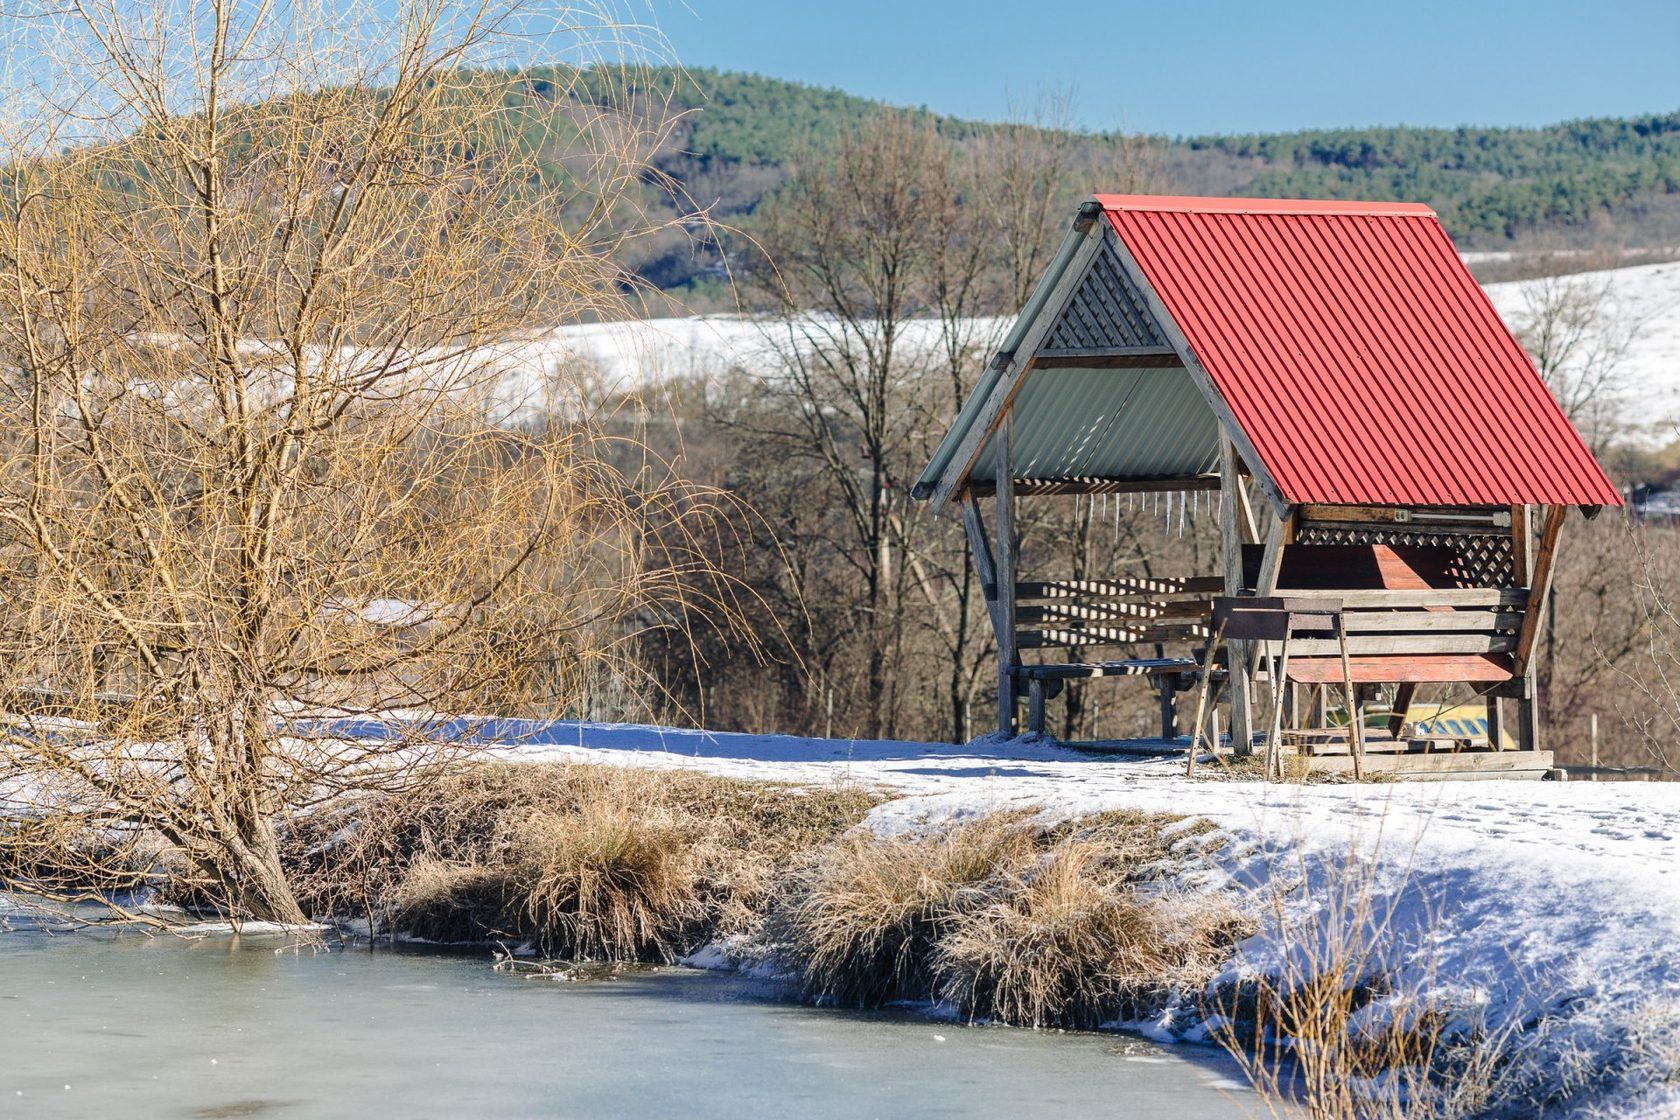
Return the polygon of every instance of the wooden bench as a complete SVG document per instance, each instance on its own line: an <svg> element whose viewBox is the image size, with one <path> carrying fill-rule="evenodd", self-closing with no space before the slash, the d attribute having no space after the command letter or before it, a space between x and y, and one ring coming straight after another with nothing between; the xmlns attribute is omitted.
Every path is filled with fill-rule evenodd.
<svg viewBox="0 0 1680 1120"><path fill-rule="evenodd" d="M1222 577L1124 577L1112 580L1022 582L1016 585L1016 650L1055 649L1083 650L1153 644L1158 646L1207 640L1212 598L1223 591ZM1045 701L1059 694L1067 680L1129 676L1149 677L1159 694L1162 738L1176 738L1175 694L1194 688L1203 670L1195 655L1175 657L1087 658L1015 666L1012 674L1026 685L1029 732L1044 733Z"/></svg>
<svg viewBox="0 0 1680 1120"><path fill-rule="evenodd" d="M1491 687L1510 681L1521 672L1517 657L1529 595L1527 587L1476 587L1464 575L1455 550L1442 547L1391 545L1287 545L1281 553L1276 592L1281 595L1309 594L1335 598L1343 602L1351 679L1355 685L1390 684L1397 686L1389 732L1397 737L1418 684L1457 683ZM1286 674L1290 682L1321 686L1342 681L1344 671L1335 641L1294 642ZM1245 583L1257 580L1262 549L1244 546ZM1275 645L1261 642L1254 651L1263 659L1277 652Z"/></svg>
<svg viewBox="0 0 1680 1120"><path fill-rule="evenodd" d="M1291 545L1283 547L1276 594L1332 597L1342 602L1354 683L1494 683L1510 680L1528 595L1526 587L1468 587L1457 571L1457 556L1450 548L1392 545ZM1291 681L1316 684L1340 681L1343 675L1336 641L1303 641L1293 644L1288 676ZM1257 578L1261 549L1244 546L1245 581L1251 584ZM1269 655L1277 650L1263 644L1256 652Z"/></svg>

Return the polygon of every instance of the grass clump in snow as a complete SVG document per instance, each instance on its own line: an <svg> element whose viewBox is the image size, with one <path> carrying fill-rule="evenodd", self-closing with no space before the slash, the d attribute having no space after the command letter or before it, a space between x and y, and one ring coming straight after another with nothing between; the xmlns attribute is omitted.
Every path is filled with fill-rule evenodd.
<svg viewBox="0 0 1680 1120"><path fill-rule="evenodd" d="M450 942L520 941L553 955L599 959L669 961L711 939L752 934L778 869L797 854L830 840L858 821L879 798L859 789L813 789L734 781L699 774L584 765L489 764L463 767L420 795L393 795L364 801L300 821L288 835L288 859L308 910L323 917L365 917L375 931Z"/></svg>
<svg viewBox="0 0 1680 1120"><path fill-rule="evenodd" d="M1181 864L1163 831L1178 818L1118 813L1048 829L1019 814L1003 814L921 836L848 836L791 877L773 912L770 929L809 996L855 1006L875 1006L899 1000L940 1000L969 1017L1030 1026L1088 1027L1154 1010L1179 993L1203 984L1245 926L1233 907L1210 895L1193 897L1173 886Z"/></svg>
<svg viewBox="0 0 1680 1120"><path fill-rule="evenodd" d="M896 1001L928 999L935 981L932 965L935 949L958 915L982 902L982 887L1004 869L1025 863L1034 848L1033 828L1021 814L1001 814L925 836L850 834L813 857L785 882L772 912L769 931L809 996L850 1006L873 1007Z"/></svg>

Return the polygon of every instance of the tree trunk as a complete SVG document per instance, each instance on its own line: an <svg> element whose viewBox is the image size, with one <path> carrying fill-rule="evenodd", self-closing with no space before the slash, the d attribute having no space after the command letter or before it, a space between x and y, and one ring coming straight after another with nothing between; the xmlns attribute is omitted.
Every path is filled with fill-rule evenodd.
<svg viewBox="0 0 1680 1120"><path fill-rule="evenodd" d="M222 845L220 870L232 919L298 925L307 923L308 918L297 901L281 862L278 843L272 824L265 818L258 818L247 827L251 835L230 840Z"/></svg>

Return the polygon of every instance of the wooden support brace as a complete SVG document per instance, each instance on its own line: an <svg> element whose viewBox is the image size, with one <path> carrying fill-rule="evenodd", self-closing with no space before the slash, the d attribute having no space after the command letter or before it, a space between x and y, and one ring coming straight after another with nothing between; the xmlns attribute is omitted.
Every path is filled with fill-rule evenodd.
<svg viewBox="0 0 1680 1120"><path fill-rule="evenodd" d="M1389 721L1389 732L1392 737L1399 738L1406 722L1406 716L1416 692L1416 682L1402 682L1397 685Z"/></svg>
<svg viewBox="0 0 1680 1120"><path fill-rule="evenodd" d="M1529 587L1529 598L1513 659L1514 675L1525 676L1532 659L1533 649L1543 622L1557 550L1567 510L1566 506L1546 506L1546 514L1534 558Z"/></svg>
<svg viewBox="0 0 1680 1120"><path fill-rule="evenodd" d="M1226 596L1238 596L1243 591L1242 546L1244 542L1242 478L1238 470L1236 450L1230 439L1222 430L1220 440L1220 468L1222 487L1221 530ZM1231 740L1234 753L1240 757L1252 754L1252 681L1249 669L1249 642L1233 642L1227 644Z"/></svg>
<svg viewBox="0 0 1680 1120"><path fill-rule="evenodd" d="M1014 738L1016 729L1017 680L1014 671L1019 662L1016 640L1015 609L1018 555L1014 522L1012 414L1005 410L997 429L995 512L997 609L995 618L998 640L998 673L999 735Z"/></svg>

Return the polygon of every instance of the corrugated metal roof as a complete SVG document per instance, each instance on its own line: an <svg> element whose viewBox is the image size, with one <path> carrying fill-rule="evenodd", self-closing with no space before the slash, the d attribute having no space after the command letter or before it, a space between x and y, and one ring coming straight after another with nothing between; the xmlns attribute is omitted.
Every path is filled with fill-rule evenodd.
<svg viewBox="0 0 1680 1120"><path fill-rule="evenodd" d="M1620 496L1557 405L1521 348L1464 265L1431 209L1405 204L1097 195L1118 235L1208 374L1287 501L1405 505L1620 504Z"/></svg>
<svg viewBox="0 0 1680 1120"><path fill-rule="evenodd" d="M1104 479L1176 478L1206 473L1218 468L1218 419L1184 368L1140 369L1051 368L1031 371L1015 400L1012 416L1014 476L1019 479L1099 478ZM971 471L976 478L990 478L994 475L993 440L988 440Z"/></svg>

